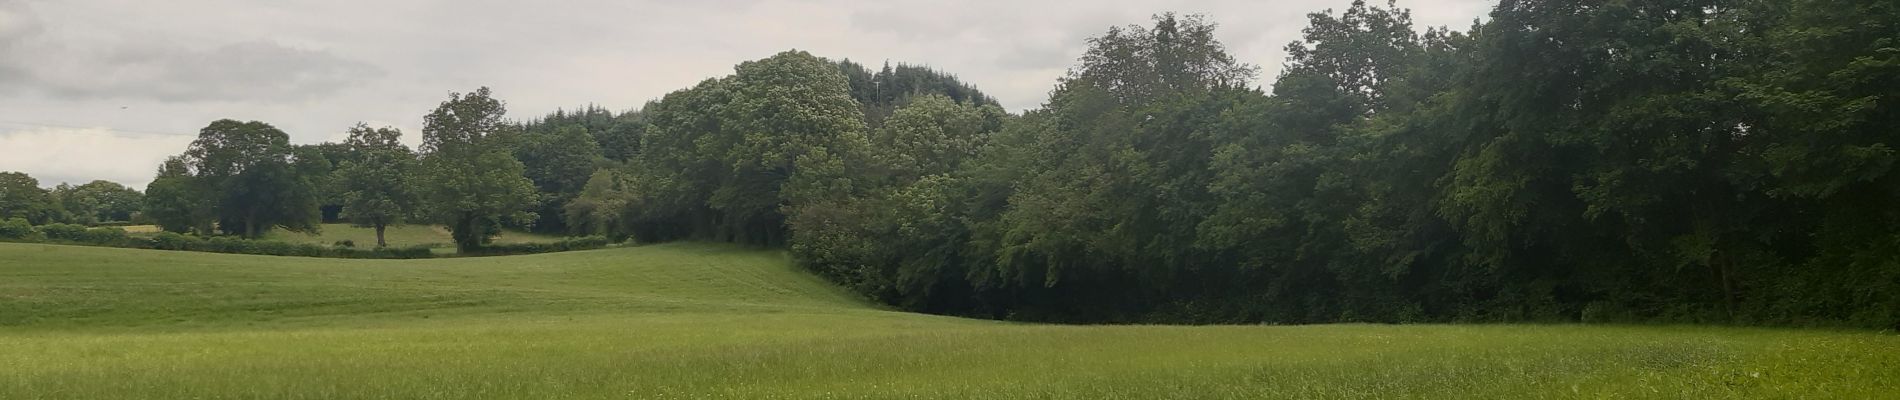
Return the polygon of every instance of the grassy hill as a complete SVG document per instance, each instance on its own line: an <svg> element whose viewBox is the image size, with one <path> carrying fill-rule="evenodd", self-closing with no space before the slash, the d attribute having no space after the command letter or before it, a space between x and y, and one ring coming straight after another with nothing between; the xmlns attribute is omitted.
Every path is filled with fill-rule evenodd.
<svg viewBox="0 0 1900 400"><path fill-rule="evenodd" d="M1005 323L893 312L871 306L791 266L780 252L717 245L679 244L524 256L415 260L355 260L251 256L28 244L0 244L0 392L2 399L191 398L1076 398L1728 398L1745 397L1878 398L1900 391L1900 337L1878 333L1767 329L1550 325L1070 326Z"/></svg>

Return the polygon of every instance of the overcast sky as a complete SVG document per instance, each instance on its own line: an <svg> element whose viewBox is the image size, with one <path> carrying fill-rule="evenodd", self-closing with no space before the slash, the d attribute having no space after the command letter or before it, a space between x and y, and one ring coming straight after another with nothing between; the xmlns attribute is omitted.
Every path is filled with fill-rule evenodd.
<svg viewBox="0 0 1900 400"><path fill-rule="evenodd" d="M1202 13L1220 25L1217 35L1239 59L1263 67L1261 82L1277 74L1285 54L1280 48L1298 37L1308 12L1346 7L1350 0L1070 1L835 1L711 0L658 2L592 0L544 2L489 0L344 1L322 0L0 0L0 171L24 171L40 179L43 186L106 179L142 188L164 157L182 152L198 129L219 118L266 121L289 133L296 144L340 140L344 129L359 121L400 127L414 144L422 116L451 93L489 85L517 119L591 103L622 111L709 77L728 75L735 64L795 48L833 59L848 58L873 66L884 61L923 64L954 73L1016 111L1039 106L1054 83L1083 51L1086 39L1114 25L1145 24L1159 12ZM1462 30L1488 10L1491 0L1403 0L1420 26L1449 26Z"/></svg>

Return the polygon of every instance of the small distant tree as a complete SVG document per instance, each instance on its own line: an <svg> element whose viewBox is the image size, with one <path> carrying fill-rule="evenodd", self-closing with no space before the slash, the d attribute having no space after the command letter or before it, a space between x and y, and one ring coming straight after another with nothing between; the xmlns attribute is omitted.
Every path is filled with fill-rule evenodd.
<svg viewBox="0 0 1900 400"><path fill-rule="evenodd" d="M373 128L360 123L350 129L346 144L361 157L361 161L345 161L336 173L343 204L341 216L357 226L374 228L378 247L386 247L385 231L388 226L400 224L416 207L417 198L409 179L416 169L417 161L412 151L399 142L401 131L390 127Z"/></svg>
<svg viewBox="0 0 1900 400"><path fill-rule="evenodd" d="M499 222L504 218L525 219L532 213L523 211L535 205L538 198L534 184L525 175L525 166L512 155L512 147L506 143L513 125L504 121L505 107L501 102L492 98L488 88L484 87L465 95L456 93L425 117L417 189L427 212L448 227L459 251L470 251L485 245L499 230Z"/></svg>

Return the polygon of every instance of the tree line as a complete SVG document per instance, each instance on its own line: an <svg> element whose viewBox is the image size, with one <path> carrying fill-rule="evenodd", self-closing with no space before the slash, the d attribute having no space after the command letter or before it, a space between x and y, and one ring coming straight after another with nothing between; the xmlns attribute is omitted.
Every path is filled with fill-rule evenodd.
<svg viewBox="0 0 1900 400"><path fill-rule="evenodd" d="M162 170L145 195L146 212L170 229L255 236L260 229L309 229L329 211L366 225L422 219L450 227L459 246L475 248L504 226L640 241L707 240L786 248L799 264L878 301L915 311L1009 319L1082 322L1306 323L1341 321L1650 321L1893 327L1900 323L1900 184L1893 143L1900 118L1900 5L1867 0L1689 0L1634 2L1505 0L1468 29L1415 28L1408 10L1356 1L1343 10L1316 12L1266 90L1255 79L1260 69L1229 54L1203 16L1158 15L1152 25L1116 27L1088 40L1088 49L1037 108L1015 115L949 74L907 64L878 71L793 50L755 61L620 114L591 106L513 124L486 89L453 97L427 117L419 151L403 150L392 129L357 128L347 143L292 147L269 125L219 120Z"/></svg>
<svg viewBox="0 0 1900 400"><path fill-rule="evenodd" d="M49 190L40 186L40 182L29 175L19 172L0 172L0 221L17 218L35 225L58 223L89 225L104 223L130 221L142 210L143 194L139 191L114 182L98 180L76 186L62 183Z"/></svg>
<svg viewBox="0 0 1900 400"><path fill-rule="evenodd" d="M799 263L877 300L910 310L998 318L1087 322L1648 321L1893 326L1900 321L1900 182L1893 171L1900 51L1900 6L1874 1L1723 0L1620 2L1509 0L1465 31L1414 27L1407 9L1356 2L1341 11L1315 12L1268 91L1253 87L1257 67L1238 61L1214 38L1215 25L1198 16L1159 15L1151 26L1116 27L1097 37L1041 107L1016 115L941 90L911 93L887 114L870 112L855 80L815 56L795 51L740 65L733 74L678 91L642 109L642 149L624 164L597 171L567 208L570 225L645 241L716 240L787 247Z"/></svg>
<svg viewBox="0 0 1900 400"><path fill-rule="evenodd" d="M314 232L325 222L348 222L375 229L378 247L386 247L385 228L411 222L447 226L461 252L478 251L505 228L572 236L606 233L591 214L568 212L589 207L575 202L595 172L634 161L641 148L647 125L643 107L621 113L590 105L521 121L507 120L505 106L485 87L466 94L456 93L425 117L420 148L412 150L401 141L403 132L393 127L352 126L344 142L292 145L288 134L263 121L218 120L204 127L184 152L165 161L144 193L107 181L45 189L33 178L17 171L0 174L0 221L21 218L24 225L153 224L168 232L255 239L275 230ZM850 78L863 114L887 113L914 93L946 93L958 99L995 105L995 101L950 75L926 67L900 64L875 72L846 59L827 65Z"/></svg>

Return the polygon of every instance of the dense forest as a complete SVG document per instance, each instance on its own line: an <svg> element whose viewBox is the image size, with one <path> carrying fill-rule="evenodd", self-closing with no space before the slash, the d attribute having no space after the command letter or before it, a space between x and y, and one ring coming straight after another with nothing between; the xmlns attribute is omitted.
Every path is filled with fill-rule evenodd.
<svg viewBox="0 0 1900 400"><path fill-rule="evenodd" d="M787 246L800 263L874 298L910 310L999 318L1085 322L1570 321L1663 321L1892 327L1900 321L1900 182L1893 170L1896 108L1887 98L1900 90L1900 6L1886 1L1776 1L1632 2L1505 1L1483 22L1462 31L1414 27L1406 10L1358 3L1338 12L1316 12L1268 91L1256 89L1257 68L1234 59L1214 38L1215 26L1196 16L1159 15L1151 26L1118 27L1098 36L1041 107L1015 116L946 91L918 91L886 116L867 112L860 85L820 58L794 51L739 66L736 73L670 95L646 108L639 156L590 178L566 215L590 229L645 241L698 239Z"/></svg>
<svg viewBox="0 0 1900 400"><path fill-rule="evenodd" d="M214 121L184 153L165 163L143 195L107 181L46 191L23 174L0 174L0 215L37 223L148 220L174 232L255 237L271 229L310 230L331 219L378 227L413 221L447 225L463 250L480 248L502 227L648 243L681 240L721 241L786 248L799 264L874 299L909 310L990 318L1072 322L1254 323L1489 321L1677 322L1900 328L1900 179L1893 142L1899 139L1900 3L1863 0L1712 0L1591 2L1504 0L1483 21L1461 30L1414 26L1406 9L1361 3L1313 14L1277 76L1262 82L1258 68L1228 54L1203 16L1156 15L1151 25L1118 26L1098 35L1041 106L1015 115L949 73L904 63L879 69L793 50L755 61L627 112L590 105L514 122L487 88L455 95L425 118L420 149L407 149L398 130L357 125L346 142L292 146L286 134L263 122Z"/></svg>

